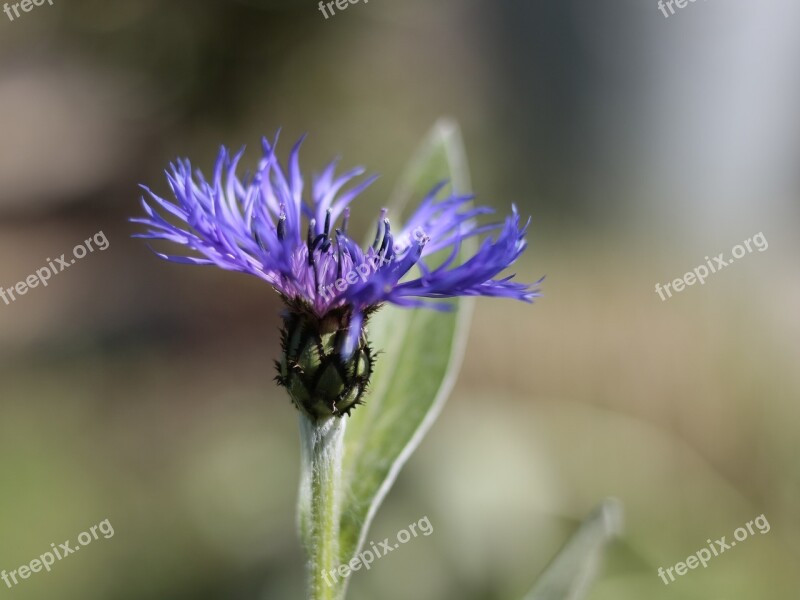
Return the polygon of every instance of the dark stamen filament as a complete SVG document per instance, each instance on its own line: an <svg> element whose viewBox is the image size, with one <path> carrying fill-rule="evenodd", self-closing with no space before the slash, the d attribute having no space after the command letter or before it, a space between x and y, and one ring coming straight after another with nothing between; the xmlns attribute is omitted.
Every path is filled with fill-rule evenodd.
<svg viewBox="0 0 800 600"><path fill-rule="evenodd" d="M390 223L388 219L384 219L384 234L382 243L378 252L379 255L384 255L388 248L392 240L391 230L390 227Z"/></svg>
<svg viewBox="0 0 800 600"><path fill-rule="evenodd" d="M337 266L337 279L342 279L343 271L343 248L342 244L337 244L337 251L338 255Z"/></svg>
<svg viewBox="0 0 800 600"><path fill-rule="evenodd" d="M315 225L315 219L311 219L309 223L307 235L308 259L308 265L314 265L314 242L313 233Z"/></svg>
<svg viewBox="0 0 800 600"><path fill-rule="evenodd" d="M378 220L377 225L376 235L372 246L374 250L377 250L381 239L382 229L381 225L385 222L387 211L385 208L381 210L381 214Z"/></svg>
<svg viewBox="0 0 800 600"><path fill-rule="evenodd" d="M277 236L280 241L282 241L285 239L286 229L286 216L284 212L280 216L277 227Z"/></svg>
<svg viewBox="0 0 800 600"><path fill-rule="evenodd" d="M331 209L326 210L326 215L324 229L324 234L326 237L329 235L331 224Z"/></svg>

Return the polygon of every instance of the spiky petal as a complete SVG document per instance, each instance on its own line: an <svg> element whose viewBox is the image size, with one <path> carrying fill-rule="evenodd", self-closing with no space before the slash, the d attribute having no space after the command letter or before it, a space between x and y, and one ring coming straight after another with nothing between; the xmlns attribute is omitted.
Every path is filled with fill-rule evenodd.
<svg viewBox="0 0 800 600"><path fill-rule="evenodd" d="M478 225L478 218L494 211L473 205L473 196L443 193L444 184L437 186L427 195L402 229L393 230L385 209L379 215L374 243L363 249L348 234L350 203L375 180L358 167L337 176L334 160L306 187L299 164L300 139L292 149L285 169L275 154L275 143L262 139L263 155L253 175L240 177L237 173L243 149L234 155L222 147L210 178L195 170L187 158L171 164L166 175L174 199L165 199L143 186L148 198L141 198L146 217L131 219L148 229L134 237L170 241L192 251L190 256L155 253L163 259L181 263L216 266L257 276L277 290L287 303L288 324L301 324L304 332L313 331L312 341L322 343L324 355L313 356L290 344L279 366L279 383L295 389L294 400L305 407L302 390L310 385L310 394L319 392L330 414L343 414L359 401L366 383L357 367L349 363L342 373L341 389L334 394L335 384L320 393L313 380L295 377L301 367L308 377L309 360L340 368L328 359L333 348L346 360L373 363L363 336L368 314L386 302L405 307L447 308L439 300L461 296L503 297L530 302L540 293L534 286L511 281L514 275L498 278L525 250L528 223L523 224L516 209L501 223ZM473 257L459 261L461 246L465 239L488 234Z"/></svg>

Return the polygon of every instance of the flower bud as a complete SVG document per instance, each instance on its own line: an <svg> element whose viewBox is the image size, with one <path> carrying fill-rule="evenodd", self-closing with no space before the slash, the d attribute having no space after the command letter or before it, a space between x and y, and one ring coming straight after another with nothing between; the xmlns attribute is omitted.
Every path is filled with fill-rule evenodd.
<svg viewBox="0 0 800 600"><path fill-rule="evenodd" d="M278 374L276 381L288 390L290 397L297 408L313 420L324 420L333 416L340 417L349 413L357 405L362 403L361 399L368 385L373 368L373 354L362 328L356 348L348 358L344 358L342 350L346 337L350 319L348 310L338 309L330 312L321 318L307 312L290 308L283 316L284 325L281 331L282 357L276 363Z"/></svg>

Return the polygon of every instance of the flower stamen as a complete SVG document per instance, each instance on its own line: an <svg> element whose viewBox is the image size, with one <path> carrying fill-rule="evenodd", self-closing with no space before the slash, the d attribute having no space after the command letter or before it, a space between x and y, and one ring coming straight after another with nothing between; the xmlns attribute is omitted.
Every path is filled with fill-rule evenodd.
<svg viewBox="0 0 800 600"><path fill-rule="evenodd" d="M377 222L377 228L376 235L374 241L372 245L373 250L377 250L381 239L382 230L381 226L386 219L387 209L383 208L380 213L380 216Z"/></svg>
<svg viewBox="0 0 800 600"><path fill-rule="evenodd" d="M284 241L286 233L286 216L282 206L282 211L280 215L277 227L277 236L279 241Z"/></svg>

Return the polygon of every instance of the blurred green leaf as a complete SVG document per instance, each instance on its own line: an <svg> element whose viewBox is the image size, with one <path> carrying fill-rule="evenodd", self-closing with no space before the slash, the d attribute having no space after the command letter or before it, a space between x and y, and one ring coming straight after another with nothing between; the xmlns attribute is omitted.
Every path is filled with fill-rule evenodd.
<svg viewBox="0 0 800 600"><path fill-rule="evenodd" d="M454 302L454 311L444 312L421 309L411 310L385 306L369 322L369 335L376 349L381 351L373 377L374 387L364 406L354 411L347 424L343 468L343 493L340 546L341 564L348 562L362 547L371 521L402 467L433 423L451 390L461 363L471 314L471 298ZM397 217L410 198L420 199L438 182L449 179L454 189L461 193L468 191L470 185L460 133L456 124L449 121L438 121L401 177L389 214ZM462 256L472 252L473 244L468 240L462 245Z"/></svg>
<svg viewBox="0 0 800 600"><path fill-rule="evenodd" d="M589 588L596 575L603 553L608 542L620 533L623 518L621 504L616 500L608 499L589 516L548 566L534 588L524 600L580 600L586 597Z"/></svg>

